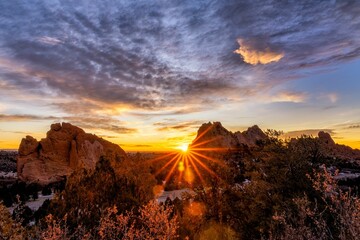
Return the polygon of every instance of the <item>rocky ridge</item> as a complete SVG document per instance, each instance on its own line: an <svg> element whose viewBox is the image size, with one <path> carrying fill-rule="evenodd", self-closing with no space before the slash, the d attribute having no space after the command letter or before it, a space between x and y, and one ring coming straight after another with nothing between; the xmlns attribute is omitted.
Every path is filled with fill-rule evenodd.
<svg viewBox="0 0 360 240"><path fill-rule="evenodd" d="M250 127L245 131L242 132L238 131L233 133L224 128L220 122L208 122L210 123L205 123L199 128L197 136L193 142L189 147L214 148L220 148L229 149L238 147L242 145L245 145L249 147L255 147L259 143L267 139L268 138L264 132L256 125Z"/></svg>
<svg viewBox="0 0 360 240"><path fill-rule="evenodd" d="M28 182L35 182L43 185L58 181L74 172L75 170L83 168L88 169L94 169L101 156L106 157L113 166L127 158L126 153L117 145L91 134L87 133L81 128L74 126L69 123L57 123L51 125L51 129L47 133L47 137L38 141L34 138L30 136L23 138L19 148L17 160L17 172L20 180Z"/></svg>
<svg viewBox="0 0 360 240"><path fill-rule="evenodd" d="M199 129L196 137L190 147L199 148L212 148L233 149L242 146L253 148L257 146L268 139L268 136L256 125L253 126L242 132L238 131L234 133L224 128L220 122L204 123ZM330 134L321 130L314 139L318 144L322 155L329 158L344 160L354 162L360 162L360 150L352 148L348 146L335 143ZM296 138L289 140L294 143L298 140Z"/></svg>
<svg viewBox="0 0 360 240"><path fill-rule="evenodd" d="M320 131L318 134L318 140L320 143L321 148L323 155L333 158L337 159L360 162L360 150L356 149L352 149L351 147L345 145L337 144L335 143L330 134L326 132Z"/></svg>

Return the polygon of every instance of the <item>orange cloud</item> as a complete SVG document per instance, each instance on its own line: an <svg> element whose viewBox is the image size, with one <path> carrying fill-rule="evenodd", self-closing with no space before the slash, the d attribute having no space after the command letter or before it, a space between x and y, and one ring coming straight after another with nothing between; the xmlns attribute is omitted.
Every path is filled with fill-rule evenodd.
<svg viewBox="0 0 360 240"><path fill-rule="evenodd" d="M272 51L270 48L266 48L264 51L260 51L249 45L245 43L242 39L238 39L238 44L239 42L240 47L233 52L236 53L242 56L244 61L247 63L254 65L261 64L267 64L273 62L277 62L284 57L284 53L280 53Z"/></svg>

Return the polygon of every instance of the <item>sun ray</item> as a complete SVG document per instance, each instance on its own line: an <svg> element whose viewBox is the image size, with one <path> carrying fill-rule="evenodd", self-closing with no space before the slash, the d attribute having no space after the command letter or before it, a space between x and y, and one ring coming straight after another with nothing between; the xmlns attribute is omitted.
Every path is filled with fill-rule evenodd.
<svg viewBox="0 0 360 240"><path fill-rule="evenodd" d="M226 164L218 160L205 155L200 153L198 153L194 151L192 152L191 153L203 158L213 162L221 166L226 167Z"/></svg>
<svg viewBox="0 0 360 240"><path fill-rule="evenodd" d="M173 173L181 158L179 157L175 158L177 159L175 163L172 167L170 171L167 175L165 179L165 183L167 183Z"/></svg>
<svg viewBox="0 0 360 240"><path fill-rule="evenodd" d="M170 160L160 169L155 173L155 176L159 174L161 172L174 161L177 159L180 154L181 153L178 153Z"/></svg>
<svg viewBox="0 0 360 240"><path fill-rule="evenodd" d="M195 156L190 153L196 162L204 169L209 172L209 173L217 178L219 178L215 172L213 171L200 160Z"/></svg>
<svg viewBox="0 0 360 240"><path fill-rule="evenodd" d="M191 156L189 156L189 160L192 167L193 166L194 169L198 177L199 177L202 184L205 185L205 182L201 174L200 173L200 172L196 165L193 161Z"/></svg>
<svg viewBox="0 0 360 240"><path fill-rule="evenodd" d="M200 142L196 144L192 144L191 147L192 148L203 145L207 143L213 142L214 141L218 139L220 137L216 137L214 138Z"/></svg>
<svg viewBox="0 0 360 240"><path fill-rule="evenodd" d="M178 181L179 183L182 179L184 170L185 170L184 166L180 166L180 164L183 162L181 161L180 160L178 171L179 169L179 176Z"/></svg>
<svg viewBox="0 0 360 240"><path fill-rule="evenodd" d="M185 164L185 168L189 167L188 166L188 154L185 155L184 153Z"/></svg>
<svg viewBox="0 0 360 240"><path fill-rule="evenodd" d="M205 135L209 130L212 130L210 129L214 126L212 125L210 126L204 131L194 139L193 144L197 142L197 141L201 139L201 137Z"/></svg>
<svg viewBox="0 0 360 240"><path fill-rule="evenodd" d="M225 152L232 149L230 148L191 148L192 151L220 151L218 152L225 151Z"/></svg>
<svg viewBox="0 0 360 240"><path fill-rule="evenodd" d="M159 161L166 158L171 156L172 155L177 154L177 152L175 151L168 153L162 156L157 157L148 161L148 163L152 163L158 161Z"/></svg>

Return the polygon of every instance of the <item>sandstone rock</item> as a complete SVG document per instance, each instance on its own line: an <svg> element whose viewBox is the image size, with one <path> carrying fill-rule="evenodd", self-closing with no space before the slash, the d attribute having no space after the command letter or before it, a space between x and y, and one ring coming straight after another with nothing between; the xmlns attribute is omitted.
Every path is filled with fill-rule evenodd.
<svg viewBox="0 0 360 240"><path fill-rule="evenodd" d="M189 146L194 148L198 147L205 148L221 148L225 150L228 149L236 148L242 145L245 145L249 147L255 147L258 141L262 141L267 139L267 137L260 128L256 125L247 129L246 131L242 132L237 132L233 133L229 131L222 126L220 122L216 122L212 123L209 122L204 124L199 128L197 136L193 143Z"/></svg>
<svg viewBox="0 0 360 240"><path fill-rule="evenodd" d="M17 169L19 179L28 182L37 182L40 184L46 184L60 180L64 177L69 175L74 171L81 168L94 169L101 156L103 156L110 160L110 163L115 166L127 158L126 153L117 145L91 134L85 133L82 129L67 123L57 123L51 125L51 129L47 133L47 137L39 141L29 136L23 139L19 148L19 154L17 160Z"/></svg>
<svg viewBox="0 0 360 240"><path fill-rule="evenodd" d="M250 145L255 146L258 141L262 141L266 139L267 139L267 137L265 133L256 125L254 125L247 130L242 133L242 134L247 141L247 144Z"/></svg>
<svg viewBox="0 0 360 240"><path fill-rule="evenodd" d="M19 154L20 154L24 156L28 155L36 151L37 148L39 144L36 139L30 136L26 136L26 138L23 138L21 142L19 150Z"/></svg>
<svg viewBox="0 0 360 240"><path fill-rule="evenodd" d="M332 138L330 134L326 132L322 131L321 130L318 134L318 137L321 142L325 144L334 145L335 145L335 143Z"/></svg>

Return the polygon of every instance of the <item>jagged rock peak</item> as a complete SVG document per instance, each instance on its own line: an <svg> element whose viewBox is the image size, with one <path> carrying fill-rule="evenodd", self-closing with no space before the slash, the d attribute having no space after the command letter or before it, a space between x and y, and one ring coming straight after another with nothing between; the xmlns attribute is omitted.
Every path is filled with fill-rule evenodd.
<svg viewBox="0 0 360 240"><path fill-rule="evenodd" d="M335 145L335 143L330 134L326 132L322 131L319 131L318 136L320 141L322 141L324 143L332 145Z"/></svg>
<svg viewBox="0 0 360 240"><path fill-rule="evenodd" d="M201 125L198 131L198 136L202 135L223 135L232 134L232 133L222 126L221 122L212 122L214 123L209 122Z"/></svg>
<svg viewBox="0 0 360 240"><path fill-rule="evenodd" d="M203 147L225 147L232 148L240 145L255 146L258 141L265 140L267 137L265 133L256 125L249 127L246 131L242 132L237 132L233 133L222 126L221 122L209 122L201 125L201 127L199 128L197 136L192 144L193 145L198 144L202 142L210 142Z"/></svg>
<svg viewBox="0 0 360 240"><path fill-rule="evenodd" d="M46 184L60 180L65 176L69 175L74 171L81 168L94 169L101 156L106 157L110 162L114 166L126 158L126 153L117 145L107 141L92 134L87 133L82 129L69 123L56 123L51 125L50 129L47 133L47 137L38 141L34 138L30 136L26 136L21 142L19 149L19 154L17 160L17 170L19 179L28 182L37 182L41 184Z"/></svg>

